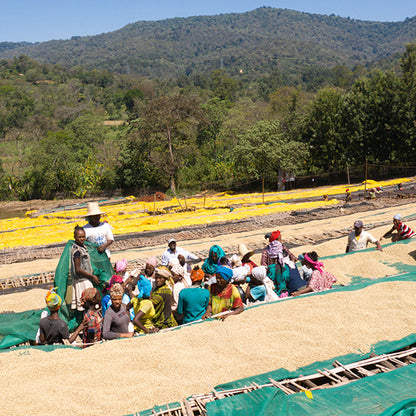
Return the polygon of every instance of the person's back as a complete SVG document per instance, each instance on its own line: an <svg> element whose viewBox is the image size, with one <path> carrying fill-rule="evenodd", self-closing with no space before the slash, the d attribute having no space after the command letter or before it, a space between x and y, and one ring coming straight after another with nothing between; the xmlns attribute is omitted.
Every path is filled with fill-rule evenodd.
<svg viewBox="0 0 416 416"><path fill-rule="evenodd" d="M51 345L56 344L63 344L63 340L67 340L70 336L67 324L60 318L54 318L50 316L41 319L39 324L40 330L43 335L43 344Z"/></svg>
<svg viewBox="0 0 416 416"><path fill-rule="evenodd" d="M177 312L184 315L183 322L184 324L192 322L202 318L207 308L209 302L209 298L210 294L208 290L198 286L192 287L183 289L179 294L178 306L177 307Z"/></svg>

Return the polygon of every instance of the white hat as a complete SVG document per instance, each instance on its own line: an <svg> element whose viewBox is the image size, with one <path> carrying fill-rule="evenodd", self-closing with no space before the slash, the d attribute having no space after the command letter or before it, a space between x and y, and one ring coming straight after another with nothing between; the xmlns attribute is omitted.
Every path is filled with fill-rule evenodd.
<svg viewBox="0 0 416 416"><path fill-rule="evenodd" d="M175 242L177 241L173 238L171 238L168 242L168 246L173 242L177 243Z"/></svg>
<svg viewBox="0 0 416 416"><path fill-rule="evenodd" d="M92 202L88 203L88 204L86 217L105 214L100 209L98 203L94 202Z"/></svg>
<svg viewBox="0 0 416 416"><path fill-rule="evenodd" d="M394 219L401 221L402 218L400 213L396 214L393 218Z"/></svg>
<svg viewBox="0 0 416 416"><path fill-rule="evenodd" d="M242 261L246 257L245 261L246 260L254 254L254 251L250 251L245 244L239 244L239 253L241 257Z"/></svg>

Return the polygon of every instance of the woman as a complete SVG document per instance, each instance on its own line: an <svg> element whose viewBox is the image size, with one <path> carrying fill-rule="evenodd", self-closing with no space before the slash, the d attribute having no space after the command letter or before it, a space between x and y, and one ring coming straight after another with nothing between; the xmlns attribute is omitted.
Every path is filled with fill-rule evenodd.
<svg viewBox="0 0 416 416"><path fill-rule="evenodd" d="M281 241L281 234L279 230L274 231L274 232L266 234L265 237L269 239L269 243L264 249L262 253L261 261L261 265L266 266L266 267L272 264L276 264L279 263L282 267L284 262L284 257L288 257L289 260L293 262L297 260L296 256L293 255L288 248L283 245Z"/></svg>
<svg viewBox="0 0 416 416"><path fill-rule="evenodd" d="M225 253L221 247L217 245L215 245L210 248L208 257L203 264L201 268L205 273L209 275L213 275L216 273L217 267L218 267L220 258L225 257Z"/></svg>
<svg viewBox="0 0 416 416"><path fill-rule="evenodd" d="M317 292L331 289L336 280L335 276L328 272L323 269L323 263L318 261L318 257L317 253L313 251L304 255L304 260L307 267L312 270L312 273L309 281L306 287L302 289L296 291L292 293L292 296L296 296L307 293L312 292Z"/></svg>
<svg viewBox="0 0 416 416"><path fill-rule="evenodd" d="M123 286L119 283L114 283L109 290L110 294L111 304L104 316L103 325L103 338L107 340L119 338L125 338L132 337L135 333L129 331L130 315L125 304L122 303L124 292Z"/></svg>
<svg viewBox="0 0 416 416"><path fill-rule="evenodd" d="M396 214L393 218L393 227L379 239L380 242L383 238L390 237L394 231L397 231L397 234L393 235L392 240L394 242L405 239L408 239L413 237L416 236L416 233L408 226L401 221L402 217L401 218L401 214Z"/></svg>
<svg viewBox="0 0 416 416"><path fill-rule="evenodd" d="M218 266L216 272L216 280L218 281L210 286L210 297L208 306L206 311L202 318L205 319L223 312L230 311L229 314L224 315L220 318L223 320L230 315L240 314L244 309L243 304L239 292L235 286L230 283L233 276L233 272L230 268L222 266Z"/></svg>
<svg viewBox="0 0 416 416"><path fill-rule="evenodd" d="M172 285L172 275L168 268L162 266L155 271L155 282L156 288L151 295L151 299L155 310L155 314L153 320L154 326L160 329L177 326L177 323L172 312L172 307L173 297L171 288L167 284L168 281Z"/></svg>

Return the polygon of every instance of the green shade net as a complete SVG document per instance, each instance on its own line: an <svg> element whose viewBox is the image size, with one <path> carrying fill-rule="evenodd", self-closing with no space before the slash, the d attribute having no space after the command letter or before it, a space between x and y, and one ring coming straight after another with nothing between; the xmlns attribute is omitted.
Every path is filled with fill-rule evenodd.
<svg viewBox="0 0 416 416"><path fill-rule="evenodd" d="M0 349L8 348L29 341L34 341L39 327L39 323L42 310L31 310L18 313L14 313L0 314ZM58 263L55 273L54 285L57 289L56 292L63 300L59 313L60 318L67 322L70 331L75 329L82 315L71 310L72 290L72 281L70 273L71 265L71 249L74 241L70 240L66 245ZM84 242L89 252L94 274L100 278L100 284L96 289L102 290L105 282L109 280L114 273L111 263L105 253L101 254L96 250L97 246L88 242Z"/></svg>

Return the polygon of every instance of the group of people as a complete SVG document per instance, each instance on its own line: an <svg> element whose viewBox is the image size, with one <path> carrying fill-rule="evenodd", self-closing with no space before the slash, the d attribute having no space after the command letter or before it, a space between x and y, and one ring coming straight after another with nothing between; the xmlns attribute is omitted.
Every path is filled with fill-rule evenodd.
<svg viewBox="0 0 416 416"><path fill-rule="evenodd" d="M153 333L165 329L213 317L223 319L243 312L245 305L331 289L336 280L335 276L326 270L315 251L304 253L296 257L282 241L282 235L279 229L265 235L267 243L262 252L260 264L256 264L251 258L254 253L241 243L239 247L239 255L235 254L228 258L220 245L213 245L201 266L197 265L192 268L190 262L201 262L197 255L178 247L175 239L168 240L168 249L163 253L160 263L156 257L148 258L143 268L128 271L128 262L124 259L114 263L114 274L101 292L97 288L100 283L99 277L94 275L88 250L85 245L88 227L76 226L74 232L74 242L71 249L72 309L80 317L78 326L70 336L66 322L59 318L58 313L62 300L53 288L47 293L46 304L50 314L40 320L39 342L47 344L74 342L87 346L102 340L131 337L136 334ZM370 241L381 251L381 243L363 229L363 222L359 220L354 223L354 230L348 237L347 252L364 249ZM398 231L396 239L413 237L415 233L402 222L399 214L394 217L394 227L382 237L389 237L394 230ZM105 239L98 238L97 250L106 251L113 240L112 235L108 234ZM98 217L91 227L99 227L102 223ZM101 212L93 207L89 211L99 216Z"/></svg>

